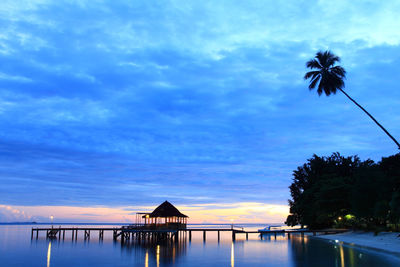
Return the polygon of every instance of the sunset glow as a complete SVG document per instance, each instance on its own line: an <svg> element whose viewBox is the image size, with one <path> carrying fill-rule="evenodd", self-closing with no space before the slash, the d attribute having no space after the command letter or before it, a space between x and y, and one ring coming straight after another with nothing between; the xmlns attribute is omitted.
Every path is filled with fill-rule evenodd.
<svg viewBox="0 0 400 267"><path fill-rule="evenodd" d="M95 207L46 206L8 206L0 205L0 209L8 211L10 221L25 221L50 222L50 214L54 215L54 223L61 222L92 222L99 223L103 222L116 223L135 223L135 212L151 212L156 206L121 207L119 208ZM261 203L233 203L229 204L208 204L192 206L193 207L177 205L177 208L183 213L189 216L189 223L248 223L249 219L253 223L282 223L288 214L288 207L285 205L272 205Z"/></svg>

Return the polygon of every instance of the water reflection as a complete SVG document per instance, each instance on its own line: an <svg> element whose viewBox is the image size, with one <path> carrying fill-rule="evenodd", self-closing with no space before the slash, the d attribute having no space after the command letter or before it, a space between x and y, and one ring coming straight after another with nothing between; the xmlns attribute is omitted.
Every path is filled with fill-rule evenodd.
<svg viewBox="0 0 400 267"><path fill-rule="evenodd" d="M232 242L231 247L231 267L234 267L235 260L234 255L234 242Z"/></svg>
<svg viewBox="0 0 400 267"><path fill-rule="evenodd" d="M159 267L159 263L160 251L160 245L157 245L157 267Z"/></svg>
<svg viewBox="0 0 400 267"><path fill-rule="evenodd" d="M342 245L340 245L340 252L341 266L344 267L345 267L344 254L344 250ZM352 252L352 249L351 250Z"/></svg>
<svg viewBox="0 0 400 267"><path fill-rule="evenodd" d="M399 267L399 258L394 258L381 253L349 246L340 242L331 242L306 236L294 235L288 240L286 236L280 235L275 239L274 235L264 236L262 242L256 233L247 240L245 235L239 235L233 244L231 233L222 233L219 243L216 235L210 234L204 244L201 231L190 240L182 234L178 242L152 242L146 239L140 242L131 239L121 244L120 240L114 242L111 235L104 238L104 242L87 242L82 238L72 241L70 237L66 240L40 238L28 241L26 236L30 236L30 228L25 232L12 231L6 232L0 228L0 266L44 266L47 252L47 265L63 267L110 266L155 266L174 266L178 267L185 266L197 267L210 266L259 266L282 267L350 267L354 266L371 267Z"/></svg>
<svg viewBox="0 0 400 267"><path fill-rule="evenodd" d="M177 257L180 257L186 254L187 246L187 241L183 239L177 242L173 241L173 242L167 240L155 242L147 240L148 241L140 241L134 240L127 242L121 243L121 249L125 252L137 256L139 251L145 251L145 259L144 264L146 267L151 266L161 266L174 264Z"/></svg>
<svg viewBox="0 0 400 267"><path fill-rule="evenodd" d="M241 240L234 242L207 242L205 246L201 241L191 243L186 239L182 238L177 242L166 241L160 242L130 240L130 242L119 243L121 242L111 243L117 251L122 251L124 256L125 266L129 266L128 261L135 266L199 266L203 266L199 260L192 261L195 257L208 263L213 262L224 262L223 266L230 266L241 265L245 262L252 262L257 264L266 263L270 266L315 267L344 267L361 266L365 267L388 266L398 266L378 253L373 253L349 246L340 242L322 240L309 237L292 236L291 240L270 236L261 241L253 240ZM57 253L61 246L64 251L67 245L77 253L76 243L66 243L55 240L40 240L30 244L47 245L47 267L50 267L51 253ZM88 245L89 243L81 242L79 247L87 249L92 248L97 252L97 244ZM58 253L57 258L53 259L53 265L59 265ZM99 260L98 266L107 266ZM66 262L59 266L71 266ZM72 266L85 266L77 264Z"/></svg>
<svg viewBox="0 0 400 267"><path fill-rule="evenodd" d="M271 241L276 240L282 240L286 239L286 234L284 233L278 233L274 234L268 233L264 233L259 235L261 240Z"/></svg>
<svg viewBox="0 0 400 267"><path fill-rule="evenodd" d="M47 255L47 267L50 267L51 250L51 241L49 241Z"/></svg>
<svg viewBox="0 0 400 267"><path fill-rule="evenodd" d="M393 259L389 257L385 258L377 252L369 251L364 254L362 249L343 244L342 242L336 241L329 241L305 237L304 238L298 237L293 237L289 242L291 249L294 266L299 267L317 267L321 266L328 267L346 267L361 266L365 267L380 266L393 266Z"/></svg>

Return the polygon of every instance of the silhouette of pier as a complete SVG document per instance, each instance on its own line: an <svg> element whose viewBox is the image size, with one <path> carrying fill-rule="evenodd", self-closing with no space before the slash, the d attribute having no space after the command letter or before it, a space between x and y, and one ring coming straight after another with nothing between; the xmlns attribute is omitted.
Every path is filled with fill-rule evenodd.
<svg viewBox="0 0 400 267"><path fill-rule="evenodd" d="M123 242L131 240L136 240L140 242L141 240L156 241L178 241L180 237L187 238L191 241L192 239L192 232L203 232L203 241L205 242L207 238L207 232L217 232L217 238L220 242L220 232L231 232L232 236L232 241L236 241L236 236L240 234L244 234L248 240L249 234L258 234L262 238L267 235L277 237L277 234L286 235L290 239L291 235L298 234L302 236L307 233L311 234L314 236L318 234L334 234L346 232L348 230L342 229L314 230L273 230L261 233L258 231L245 231L243 228L239 229L233 227L231 228L219 228L212 229L208 228L178 229L148 229L138 226L127 226L112 228L77 227L63 227L59 226L58 228L53 227L49 228L32 228L31 233L31 238L39 239L39 232L46 232L46 238L55 238L64 240L66 236L71 236L72 240L78 240L78 233L83 234L84 241L90 239L92 235L97 235L99 240L103 240L105 231L112 232L112 236L114 241L119 239Z"/></svg>
<svg viewBox="0 0 400 267"><path fill-rule="evenodd" d="M64 240L66 235L71 235L73 241L78 239L78 233L83 233L84 240L90 239L92 233L98 233L98 240L103 240L105 231L111 231L114 242L120 238L122 244L129 240L158 242L161 241L173 241L177 242L181 239L188 238L190 242L192 238L192 232L203 232L203 240L205 243L207 236L207 232L217 232L217 238L219 243L221 232L231 232L232 236L232 241L235 241L238 234L245 234L247 240L250 234L258 234L262 238L267 235L277 237L277 233L287 235L289 239L292 234L300 233L303 237L305 233L312 232L314 236L318 233L328 234L331 233L337 233L347 231L335 229L314 231L302 229L289 231L285 230L251 231L246 231L242 228L234 227L233 223L230 228L187 228L187 222L188 216L180 212L177 208L167 201L163 201L152 213L142 212L136 213L136 224L126 226L110 228L111 227L63 227L53 228L32 228L31 238L39 239L39 232L46 232L46 238L56 238Z"/></svg>

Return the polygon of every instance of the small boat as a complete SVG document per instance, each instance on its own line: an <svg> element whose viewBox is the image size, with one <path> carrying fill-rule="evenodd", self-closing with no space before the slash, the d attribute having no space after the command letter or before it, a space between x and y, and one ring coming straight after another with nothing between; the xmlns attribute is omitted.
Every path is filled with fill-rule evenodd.
<svg viewBox="0 0 400 267"><path fill-rule="evenodd" d="M280 232L284 232L284 230L280 229L279 230L280 226L268 226L266 227L257 231L260 233L268 233L272 232L273 233ZM271 229L273 228L279 228L277 229Z"/></svg>

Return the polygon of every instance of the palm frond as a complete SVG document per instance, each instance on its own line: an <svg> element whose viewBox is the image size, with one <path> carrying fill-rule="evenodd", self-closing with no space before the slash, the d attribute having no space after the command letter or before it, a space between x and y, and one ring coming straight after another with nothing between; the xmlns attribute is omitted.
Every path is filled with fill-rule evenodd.
<svg viewBox="0 0 400 267"><path fill-rule="evenodd" d="M341 66L335 66L331 68L330 67L330 71L334 73L338 76L342 78L345 78L346 72Z"/></svg>
<svg viewBox="0 0 400 267"><path fill-rule="evenodd" d="M322 66L316 59L312 59L310 60L306 63L306 67L308 68L315 69L313 68L322 69Z"/></svg>
<svg viewBox="0 0 400 267"><path fill-rule="evenodd" d="M311 76L313 80L319 73L320 75L320 71L311 71L309 72L308 72L305 74L304 79L309 79Z"/></svg>
<svg viewBox="0 0 400 267"><path fill-rule="evenodd" d="M340 58L329 51L324 51L326 52L319 51L318 53L317 51L316 57L322 66L322 67L327 68L331 67L332 66L337 62L340 62Z"/></svg>
<svg viewBox="0 0 400 267"><path fill-rule="evenodd" d="M326 66L326 52L319 51L319 53L318 51L315 57L318 61L322 68Z"/></svg>
<svg viewBox="0 0 400 267"><path fill-rule="evenodd" d="M336 62L340 62L340 58L329 51L326 51L325 54L327 67L329 67L333 66Z"/></svg>
<svg viewBox="0 0 400 267"><path fill-rule="evenodd" d="M318 86L317 92L319 96L324 92L324 88L326 87L325 83L326 85L326 76L321 76L321 78L320 82Z"/></svg>
<svg viewBox="0 0 400 267"><path fill-rule="evenodd" d="M321 77L321 75L317 75L316 77L312 79L309 85L309 89L311 90L315 88Z"/></svg>
<svg viewBox="0 0 400 267"><path fill-rule="evenodd" d="M331 89L334 89L329 87L324 87L323 89L326 96L329 96L332 92L333 94L337 92Z"/></svg>
<svg viewBox="0 0 400 267"><path fill-rule="evenodd" d="M305 65L309 68L313 69L315 68L320 70L318 71L310 71L305 74L304 79L310 79L309 89L311 90L317 87L317 92L319 95L324 94L328 96L336 93L338 89L342 89L344 86L344 80L346 75L346 71L340 66L335 66L335 63L340 62L340 58L329 51L319 51L313 59L309 60Z"/></svg>

